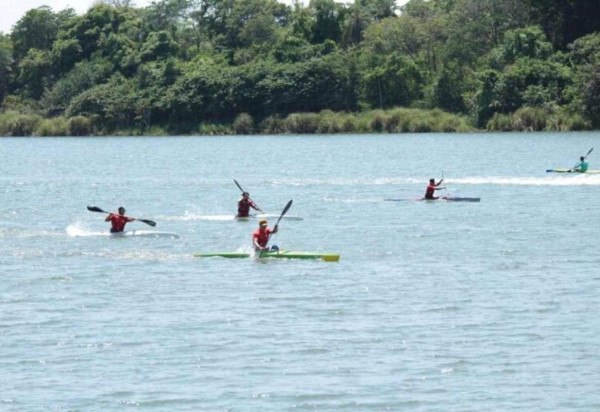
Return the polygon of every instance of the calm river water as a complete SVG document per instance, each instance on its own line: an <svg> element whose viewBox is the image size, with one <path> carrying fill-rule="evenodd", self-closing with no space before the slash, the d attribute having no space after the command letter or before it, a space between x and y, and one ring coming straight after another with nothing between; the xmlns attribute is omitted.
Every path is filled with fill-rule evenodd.
<svg viewBox="0 0 600 412"><path fill-rule="evenodd" d="M545 173L548 168L573 166L591 147L598 146L589 158L591 169L600 169L600 133L501 134L102 138L0 138L0 410L152 411L411 410L463 411L480 410L600 410L600 260L598 235L600 227L600 174L576 176ZM194 252L249 250L256 221L239 222L232 219L240 193L232 179L236 179L266 212L278 214L289 199L295 200L288 214L304 220L283 220L272 242L287 250L341 253L339 263L297 260L269 261L192 258ZM103 214L87 212L87 204L113 211L122 204L129 215L157 221L154 230L138 221L127 227L177 233L179 238L109 237ZM443 178L449 195L481 198L481 203L386 202L385 198L419 198L430 177Z"/></svg>

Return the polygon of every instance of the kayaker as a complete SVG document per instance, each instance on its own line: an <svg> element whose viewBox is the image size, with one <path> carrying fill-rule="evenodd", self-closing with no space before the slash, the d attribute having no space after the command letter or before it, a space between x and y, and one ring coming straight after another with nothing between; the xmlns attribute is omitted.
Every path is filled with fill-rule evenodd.
<svg viewBox="0 0 600 412"><path fill-rule="evenodd" d="M445 189L445 187L439 187L440 185L443 181L443 179L440 179L436 184L435 181L432 177L429 181L429 185L427 186L426 191L424 198L424 199L428 199L433 200L439 199L439 197L434 196L435 191L438 190Z"/></svg>
<svg viewBox="0 0 600 412"><path fill-rule="evenodd" d="M118 209L118 214L111 213L106 217L105 222L111 222L111 226L110 233L116 233L123 232L125 227L126 223L135 221L137 219L129 217L124 215L125 213L125 208L121 206Z"/></svg>
<svg viewBox="0 0 600 412"><path fill-rule="evenodd" d="M238 202L238 212L236 217L249 217L250 207L258 211L262 212L250 198L248 192L243 192L242 197Z"/></svg>
<svg viewBox="0 0 600 412"><path fill-rule="evenodd" d="M270 235L277 233L278 229L278 225L274 225L273 229L268 228L268 221L265 219L261 219L259 222L259 228L253 232L252 237L254 247L256 251L265 251L270 249L267 246L269 239ZM279 249L275 246L273 246L272 249L277 250Z"/></svg>
<svg viewBox="0 0 600 412"><path fill-rule="evenodd" d="M581 155L579 163L572 169L570 170L572 171L584 173L587 172L588 168L588 162L585 161L585 157Z"/></svg>

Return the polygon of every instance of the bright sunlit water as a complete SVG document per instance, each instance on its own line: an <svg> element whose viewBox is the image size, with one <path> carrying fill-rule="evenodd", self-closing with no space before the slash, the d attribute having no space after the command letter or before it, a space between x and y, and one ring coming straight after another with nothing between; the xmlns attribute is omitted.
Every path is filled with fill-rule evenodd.
<svg viewBox="0 0 600 412"><path fill-rule="evenodd" d="M559 175L545 172L547 168L570 167L593 146L589 169L600 169L600 133L502 134L103 138L1 138L0 148L0 410L151 411L412 410L462 411L483 410L600 410L600 242L600 175ZM232 179L236 179L266 213L278 214L290 198L295 201L288 214L304 220L283 220L272 242L287 250L341 253L339 263L300 260L266 261L191 257L196 252L250 250L250 235L258 223L232 220L240 193ZM175 233L180 237L109 237L102 213L87 212L87 204L113 211L122 204L131 216L156 220L156 229L134 221L127 228ZM419 198L430 177L443 178L450 196L482 197L480 203L385 202L385 198Z"/></svg>

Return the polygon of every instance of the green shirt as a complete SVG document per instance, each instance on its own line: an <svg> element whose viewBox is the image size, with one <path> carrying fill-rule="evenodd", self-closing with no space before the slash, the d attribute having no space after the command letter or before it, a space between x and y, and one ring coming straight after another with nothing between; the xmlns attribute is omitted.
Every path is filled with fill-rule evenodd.
<svg viewBox="0 0 600 412"><path fill-rule="evenodd" d="M577 171L584 173L588 170L588 162L582 160L576 168Z"/></svg>

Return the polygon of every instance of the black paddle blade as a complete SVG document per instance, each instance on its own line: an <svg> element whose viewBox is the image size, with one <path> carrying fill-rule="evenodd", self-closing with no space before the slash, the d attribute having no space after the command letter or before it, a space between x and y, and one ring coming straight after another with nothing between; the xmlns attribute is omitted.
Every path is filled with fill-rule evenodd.
<svg viewBox="0 0 600 412"><path fill-rule="evenodd" d="M135 219L142 222L150 226L154 227L156 226L156 222L152 221L153 220L143 219Z"/></svg>
<svg viewBox="0 0 600 412"><path fill-rule="evenodd" d="M238 181L234 179L234 183L235 183L242 193L244 193L244 191L240 184L237 182Z"/></svg>
<svg viewBox="0 0 600 412"><path fill-rule="evenodd" d="M282 218L287 212L290 209L293 202L293 200L290 200L284 208L281 213L277 221L277 225L279 223Z"/></svg>
<svg viewBox="0 0 600 412"><path fill-rule="evenodd" d="M109 213L96 206L87 206L87 210L92 212Z"/></svg>

